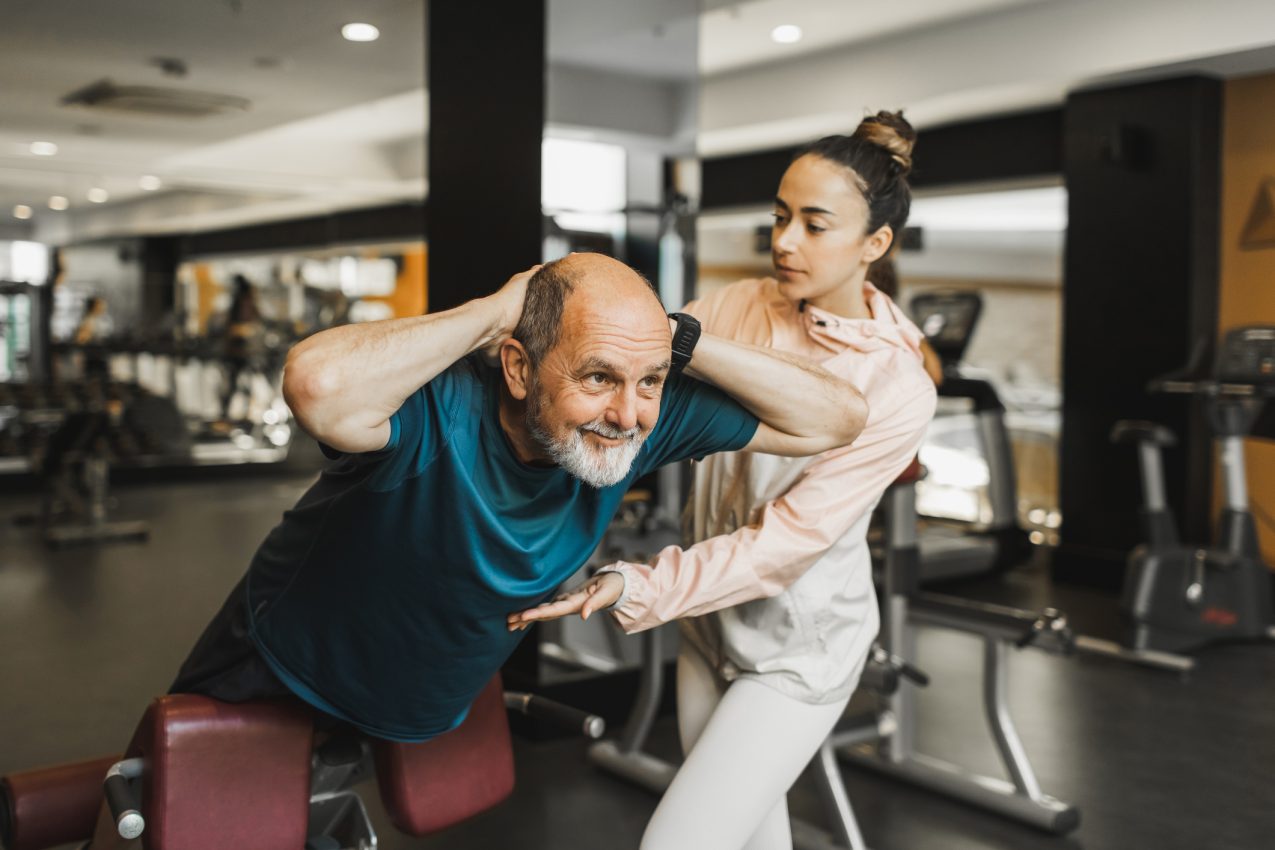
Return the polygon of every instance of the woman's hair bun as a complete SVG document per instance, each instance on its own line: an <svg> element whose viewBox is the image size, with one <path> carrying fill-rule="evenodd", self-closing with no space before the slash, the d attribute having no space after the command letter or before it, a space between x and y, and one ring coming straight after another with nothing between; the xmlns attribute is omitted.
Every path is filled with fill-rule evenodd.
<svg viewBox="0 0 1275 850"><path fill-rule="evenodd" d="M826 136L798 150L793 162L808 156L818 157L848 170L855 186L867 202L869 214L866 233L871 233L888 224L897 236L905 226L910 208L911 191L907 177L912 168L912 151L918 134L900 112L882 111L864 118L852 135Z"/></svg>
<svg viewBox="0 0 1275 850"><path fill-rule="evenodd" d="M901 176L906 176L912 168L912 152L917 137L915 129L903 116L902 112L891 112L883 110L864 118L851 136L883 148L891 157L897 165Z"/></svg>

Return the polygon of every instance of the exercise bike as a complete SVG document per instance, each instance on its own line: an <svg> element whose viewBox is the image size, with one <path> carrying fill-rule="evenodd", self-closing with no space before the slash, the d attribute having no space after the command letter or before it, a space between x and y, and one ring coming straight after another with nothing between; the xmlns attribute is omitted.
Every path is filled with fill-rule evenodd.
<svg viewBox="0 0 1275 850"><path fill-rule="evenodd" d="M1193 545L1181 541L1165 493L1162 451L1176 444L1176 437L1164 426L1142 421L1117 421L1111 440L1138 446L1143 495L1141 522L1146 541L1130 554L1120 607L1129 625L1123 645L1106 646L1107 653L1138 662L1182 670L1191 670L1192 660L1182 655L1220 641L1273 638L1272 575L1261 557L1254 518L1249 506L1243 442L1275 392L1275 326L1250 326L1227 332L1211 375L1199 373L1203 347L1198 345L1191 364L1183 372L1155 379L1148 388L1153 392L1191 395L1203 399L1211 428L1219 441L1224 501L1214 545ZM1086 639L1085 649L1103 652L1102 642Z"/></svg>
<svg viewBox="0 0 1275 850"><path fill-rule="evenodd" d="M922 482L921 507L934 512L919 540L921 581L932 582L1003 572L1026 561L1033 551L1028 532L1019 524L1017 476L1005 405L991 382L965 373L960 366L982 312L982 299L978 292L949 290L922 293L911 300L911 314L942 362L943 380L938 389L940 411L921 450L922 459L935 473L930 482ZM937 463L940 454L973 467L983 466L986 477L981 487L971 488L968 482L940 482L943 466ZM967 409L965 415L949 415Z"/></svg>
<svg viewBox="0 0 1275 850"><path fill-rule="evenodd" d="M32 460L43 486L40 515L32 518L41 526L45 544L54 549L83 545L148 540L150 532L149 524L142 521L119 521L109 519L109 492L111 467L119 462L126 453L137 451L137 437L130 425L126 401L132 401L127 387L94 382L88 382L66 388L79 396L79 408L53 412L52 418L57 422L43 448ZM49 417L49 412L29 411L25 415L29 422Z"/></svg>

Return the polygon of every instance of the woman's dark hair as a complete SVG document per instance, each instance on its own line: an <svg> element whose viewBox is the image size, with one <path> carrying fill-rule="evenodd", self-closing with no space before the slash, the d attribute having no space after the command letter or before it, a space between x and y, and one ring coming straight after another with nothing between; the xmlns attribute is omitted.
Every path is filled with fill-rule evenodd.
<svg viewBox="0 0 1275 850"><path fill-rule="evenodd" d="M865 278L880 291L888 296L894 301L898 296L899 283L897 273L897 268L894 262L892 253L888 252L870 265Z"/></svg>
<svg viewBox="0 0 1275 850"><path fill-rule="evenodd" d="M916 132L900 112L881 111L864 119L850 136L840 135L824 137L800 150L793 161L807 155L815 155L852 171L855 182L868 205L869 217L867 232L871 233L888 223L898 239L907 220L910 208L911 193L907 179L912 167L912 150L916 141Z"/></svg>

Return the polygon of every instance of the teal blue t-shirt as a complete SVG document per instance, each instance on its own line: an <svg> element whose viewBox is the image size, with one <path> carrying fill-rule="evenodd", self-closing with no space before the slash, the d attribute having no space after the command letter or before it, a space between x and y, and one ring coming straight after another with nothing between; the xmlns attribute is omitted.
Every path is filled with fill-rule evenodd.
<svg viewBox="0 0 1275 850"><path fill-rule="evenodd" d="M497 417L502 374L473 357L464 359L409 397L391 420L390 444L379 453L340 456L270 533L251 561L246 590L253 642L276 674L294 692L321 710L351 722L376 737L418 742L452 729L463 720L472 701L512 652L524 633L506 631L506 615L543 602L589 559L632 481L662 465L744 447L756 431L758 420L722 392L687 377L667 380L658 419L624 482L597 490L556 467L532 467L517 460Z"/></svg>

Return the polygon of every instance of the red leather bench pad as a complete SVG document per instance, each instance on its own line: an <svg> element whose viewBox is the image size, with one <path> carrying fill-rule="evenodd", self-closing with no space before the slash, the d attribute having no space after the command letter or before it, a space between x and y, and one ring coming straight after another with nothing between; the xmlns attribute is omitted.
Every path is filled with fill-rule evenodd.
<svg viewBox="0 0 1275 850"><path fill-rule="evenodd" d="M511 741L500 678L496 675L475 701L465 721L454 730L424 743L408 744L378 741L375 752L378 780L384 805L395 826L412 836L422 836L455 824L499 804L513 791L514 769Z"/></svg>
<svg viewBox="0 0 1275 850"><path fill-rule="evenodd" d="M4 846L9 850L37 850L90 838L103 800L102 786L108 769L121 759L121 754L91 760L11 774L2 779L4 801L9 807L8 819L12 832Z"/></svg>

